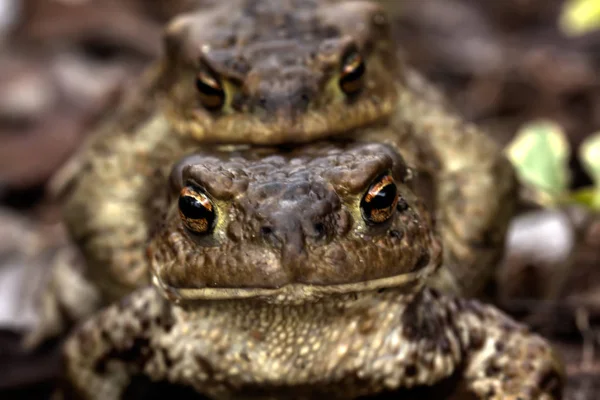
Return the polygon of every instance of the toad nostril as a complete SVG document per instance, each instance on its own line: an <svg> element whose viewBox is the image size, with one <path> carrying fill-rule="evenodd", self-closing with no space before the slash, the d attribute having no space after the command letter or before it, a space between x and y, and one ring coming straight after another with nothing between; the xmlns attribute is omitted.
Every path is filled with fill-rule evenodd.
<svg viewBox="0 0 600 400"><path fill-rule="evenodd" d="M258 104L261 108L266 109L267 107L267 100L266 96L260 96L258 100Z"/></svg>
<svg viewBox="0 0 600 400"><path fill-rule="evenodd" d="M310 102L310 95L306 92L301 92L299 96L298 104L297 105L302 109L304 110L309 107L308 106Z"/></svg>
<svg viewBox="0 0 600 400"><path fill-rule="evenodd" d="M317 236L317 237L321 238L324 236L325 236L326 231L325 226L323 223L315 223L313 228Z"/></svg>
<svg viewBox="0 0 600 400"><path fill-rule="evenodd" d="M405 199L404 199L400 197L398 200L397 206L397 210L400 212L404 212L404 211L408 210L409 206Z"/></svg>
<svg viewBox="0 0 600 400"><path fill-rule="evenodd" d="M265 237L268 236L272 235L273 231L273 230L271 227L267 226L262 226L260 229L260 234Z"/></svg>
<svg viewBox="0 0 600 400"><path fill-rule="evenodd" d="M393 229L389 231L389 236L396 239L401 239L403 238L403 234L402 232L398 230Z"/></svg>

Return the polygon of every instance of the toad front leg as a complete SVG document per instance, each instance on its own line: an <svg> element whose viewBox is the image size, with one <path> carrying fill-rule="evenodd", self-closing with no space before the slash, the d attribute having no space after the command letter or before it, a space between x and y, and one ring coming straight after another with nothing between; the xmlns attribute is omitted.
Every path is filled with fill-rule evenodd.
<svg viewBox="0 0 600 400"><path fill-rule="evenodd" d="M496 309L474 301L459 300L450 302L448 306L457 313L456 322L458 327L468 333L469 341L467 348L466 365L463 377L466 388L482 399L507 400L527 399L554 400L562 398L564 371L560 360L547 342L540 337L528 331L524 326L513 321ZM447 302L445 298L440 298L440 302Z"/></svg>
<svg viewBox="0 0 600 400"><path fill-rule="evenodd" d="M561 400L564 381L562 364L548 343L542 338L493 307L474 300L460 299L442 295L435 291L426 290L407 306L403 316L403 335L408 343L420 343L422 360L437 360L429 370L423 371L423 366L428 364L421 362L419 372L430 375L443 366L440 356L456 348L456 342L460 347L460 361L454 365L462 365L461 371L452 371L460 378L456 389L463 397L466 391L479 399L494 400ZM441 399L455 398L456 392Z"/></svg>
<svg viewBox="0 0 600 400"><path fill-rule="evenodd" d="M147 344L152 336L156 336L159 331L164 332L170 328L172 319L167 304L151 286L139 291L102 311L82 325L68 341L65 346L65 387L62 394L62 398L105 399L120 399L134 374L140 373L143 362L143 354L149 351Z"/></svg>
<svg viewBox="0 0 600 400"><path fill-rule="evenodd" d="M249 393L260 393L263 398L307 399L312 398L351 399L359 396L400 391L407 395L424 388L434 390L446 377L459 376L462 388L483 399L557 400L561 398L562 382L561 365L546 342L493 308L477 302L444 297L430 290L414 295L388 290L381 293L363 293L324 300L319 303L289 306L243 301L210 301L186 307L173 306L151 287L139 291L117 305L112 306L84 325L68 342L66 348L66 372L76 394L85 399L119 399L134 375L142 374L154 381L166 381L186 387L216 399L242 398ZM450 395L444 391L441 400Z"/></svg>
<svg viewBox="0 0 600 400"><path fill-rule="evenodd" d="M480 398L491 399L515 400L520 399L540 399L549 400L562 398L563 374L562 367L557 357L547 343L540 338L527 332L523 327L515 326L510 327L510 321L505 321L509 325L498 324L494 326L488 326L487 337L481 349L471 355L465 377L468 385Z"/></svg>

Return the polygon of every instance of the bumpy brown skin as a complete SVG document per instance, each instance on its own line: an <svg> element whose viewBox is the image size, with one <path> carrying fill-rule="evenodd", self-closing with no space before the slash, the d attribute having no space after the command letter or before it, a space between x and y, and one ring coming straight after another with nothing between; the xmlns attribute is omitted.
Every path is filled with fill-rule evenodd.
<svg viewBox="0 0 600 400"><path fill-rule="evenodd" d="M417 183L400 156L385 144L341 143L319 143L297 147L288 151L270 147L236 151L219 151L213 148L181 161L173 171L172 186L179 190L187 182L204 188L213 201L217 217L215 229L209 235L191 235L181 223L177 204L172 204L158 229L162 234L152 240L148 250L155 279L167 291L185 297L212 298L213 287L219 288L214 296L237 297L256 297L258 288L262 288L270 299L282 297L289 303L298 284L317 298L324 284L328 295L336 284L340 291L348 291L345 285L351 282L378 281L394 276L418 275L423 267L436 262L440 249L431 249L428 214L424 210L424 204L409 188ZM384 223L372 224L365 222L359 205L368 187L387 171L393 176L401 199L398 212ZM298 297L304 302L309 294L306 290Z"/></svg>
<svg viewBox="0 0 600 400"><path fill-rule="evenodd" d="M175 194L188 181L203 187L216 205L218 220L215 230L199 237L186 229L173 204L155 235L149 251L156 286L141 289L87 321L66 343L66 369L69 380L68 393L79 399L119 399L134 375L145 375L152 380L185 386L213 399L352 399L359 396L392 393L402 398L423 398L420 390L429 389L431 398L447 399L468 393L482 399L560 399L563 384L562 367L547 342L493 308L474 301L442 296L422 285L441 261L441 251L428 214L410 188L414 183L401 158L385 145L319 145L269 157L257 149L240 153L225 162L217 151L186 160L175 172ZM391 170L402 203L387 222L367 226L360 213L360 200L375 177ZM325 226L315 233L316 223ZM454 381L436 392L448 380Z"/></svg>
<svg viewBox="0 0 600 400"><path fill-rule="evenodd" d="M368 3L340 3L325 1L295 0L290 2L241 0L178 18L167 27L165 35L165 55L148 71L136 93L129 95L114 117L100 126L89 142L55 180L55 189L64 196L66 224L82 248L90 267L90 279L98 284L110 301L147 282L148 276L143 250L157 205L153 204L173 163L206 142L276 144L284 142L301 142L332 135L374 122L391 114L398 95L392 83L396 72L394 50L390 42L387 23L376 6ZM358 46L369 66L363 92L349 101L337 85L341 59L350 45ZM194 81L202 65L221 74L226 93L226 105L218 112L207 111L201 105Z"/></svg>
<svg viewBox="0 0 600 400"><path fill-rule="evenodd" d="M148 227L154 223L164 176L180 157L209 142L268 144L303 142L342 134L389 142L404 154L411 154L410 163L432 176L440 230L444 242L449 273L437 284L444 289L470 294L478 292L501 252L504 234L513 205L514 182L510 166L490 140L443 105L443 101L414 79L408 70L399 66L385 16L374 3L300 0L280 1L239 0L178 18L166 28L164 57L149 70L138 91L128 98L113 118L102 125L81 152L55 181L64 198L66 223L85 255L90 267L89 278L99 286L108 302L148 282L148 268L143 255L143 245L148 239ZM366 68L362 91L348 98L339 87L341 60L351 46L355 46L365 60ZM201 105L195 85L198 70L208 68L219 75L226 94L225 104L220 111L208 111Z"/></svg>

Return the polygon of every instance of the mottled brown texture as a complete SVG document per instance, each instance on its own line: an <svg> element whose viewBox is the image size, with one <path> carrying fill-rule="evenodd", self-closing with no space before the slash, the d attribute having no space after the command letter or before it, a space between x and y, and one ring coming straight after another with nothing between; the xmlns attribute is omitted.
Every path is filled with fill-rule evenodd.
<svg viewBox="0 0 600 400"><path fill-rule="evenodd" d="M330 135L377 120L390 114L397 95L393 82L395 59L387 31L389 27L376 6L369 4L336 4L295 1L304 11L291 8L288 2L269 2L239 1L237 6L231 4L179 17L167 27L165 37L166 54L149 69L136 92L129 95L114 116L100 125L91 139L55 180L54 187L65 199L65 215L67 224L86 255L90 265L90 278L98 283L108 298L115 298L148 281L140 243L144 242L156 208L147 206L156 200L159 187L172 163L204 142L214 141L264 143L299 142ZM291 100L299 89L312 105L305 111L288 107L287 111L262 113L249 106L213 113L202 109L194 81L200 67L198 63L201 49L211 68L224 74L222 80L229 97L247 104L254 104L271 95L277 97L276 103L285 103L285 93ZM342 47L354 43L370 64L365 79L365 90L350 100L335 86ZM239 72L226 67L242 52L249 67L246 77L233 86L225 81L239 77ZM305 92L308 77L319 84L309 92ZM255 82L262 88L258 92L246 89ZM347 19L331 18L340 13L349 14ZM283 40L268 34L280 30ZM287 22L282 26L268 25L279 20Z"/></svg>
<svg viewBox="0 0 600 400"><path fill-rule="evenodd" d="M285 152L272 147L223 152L212 148L184 160L173 170L171 204L148 246L155 286L141 289L86 321L70 338L65 348L67 387L74 397L86 399L118 399L135 377L144 376L153 381L188 387L212 399L347 399L401 390L408 395L422 388L434 388L454 376L460 383L439 398L452 399L455 389L467 391L481 399L561 399L562 367L547 342L490 306L446 296L423 286L441 262L441 249L427 211L412 191L417 183L399 155L384 144L320 142ZM177 209L179 189L193 183L207 194L217 209L218 223L212 233L199 235L186 229ZM389 221L369 227L361 218L360 201L373 182L389 171L405 205L395 209ZM328 257L332 249L344 257Z"/></svg>
<svg viewBox="0 0 600 400"><path fill-rule="evenodd" d="M437 264L441 256L441 249L430 230L431 223L422 203L409 188L415 184L402 158L388 146L380 144L318 142L286 151L275 148L253 148L249 150L219 152L213 147L184 160L176 167L172 177L175 194L190 183L209 196L216 210L216 223L213 232L201 234L190 232L183 223L177 201L168 209L164 223L156 230L148 250L154 275L161 286L182 296L198 298L249 297L257 295L299 300L336 290L340 292L373 289L365 281L381 281L380 286L398 285L396 277L402 275L405 281L413 281ZM407 207L402 210L392 210L390 219L376 224L369 224L364 220L360 205L370 186L387 173Z"/></svg>
<svg viewBox="0 0 600 400"><path fill-rule="evenodd" d="M210 11L204 10L178 18L166 30L166 58L161 66L163 84L168 86L169 100L165 105L172 124L179 131L201 140L269 144L285 142L305 142L369 124L392 113L398 95L394 84L399 68L385 15L375 3L304 0L280 1L276 0L260 1L241 0ZM217 113L205 110L198 106L198 94L193 81L203 67L213 71L220 77L226 93L225 107ZM354 47L363 55L367 66L362 93L348 98L338 86L345 54Z"/></svg>
<svg viewBox="0 0 600 400"><path fill-rule="evenodd" d="M441 96L409 69L399 65L388 31L388 23L377 5L368 2L262 1L241 0L180 17L166 27L166 54L149 69L136 92L129 95L114 116L100 125L90 141L56 179L53 187L64 196L66 223L87 258L90 279L99 286L107 302L148 283L148 267L143 254L150 227L156 222L157 210L162 207L164 179L173 162L210 142L261 144L299 143L329 136L350 136L356 139L387 142L404 155L416 172L431 179L427 202L436 207L437 228L444 240L445 267L434 283L445 291L474 295L481 291L502 251L505 230L514 206L515 183L511 167L491 140L448 107ZM352 42L367 64L363 90L356 95L345 97L338 85L340 57ZM210 113L201 106L194 79L205 66L218 73L227 96L223 110Z"/></svg>
<svg viewBox="0 0 600 400"><path fill-rule="evenodd" d="M164 299L155 288L145 288L136 292L120 305L112 306L82 326L66 345L66 366L76 397L88 399L116 399L127 387L132 376L142 374L154 381L163 381L191 387L212 399L352 399L360 396L401 390L406 396L424 387L435 388L436 384L457 373L462 387L479 399L561 399L562 373L560 364L546 342L493 308L476 302L440 296L428 289L420 293L407 293L401 288L326 297L317 302L294 305L276 305L258 300L217 300L196 302L175 306ZM435 398L449 399L454 393L446 392Z"/></svg>

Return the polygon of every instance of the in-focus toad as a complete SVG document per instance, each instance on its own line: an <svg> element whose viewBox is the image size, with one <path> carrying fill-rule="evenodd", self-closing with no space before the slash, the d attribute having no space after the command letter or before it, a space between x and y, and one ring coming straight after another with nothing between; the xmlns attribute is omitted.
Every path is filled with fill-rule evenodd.
<svg viewBox="0 0 600 400"><path fill-rule="evenodd" d="M152 238L148 251L155 286L138 290L81 325L65 346L69 393L88 399L118 399L135 375L186 387L214 399L348 399L387 392L408 396L426 389L428 398L446 399L466 391L482 399L561 399L562 369L547 342L492 307L475 301L443 296L423 284L439 265L443 255L426 209L411 188L415 183L411 172L393 148L382 144L317 144L288 151L258 148L231 153L213 150L184 160L172 175L173 198Z"/></svg>

